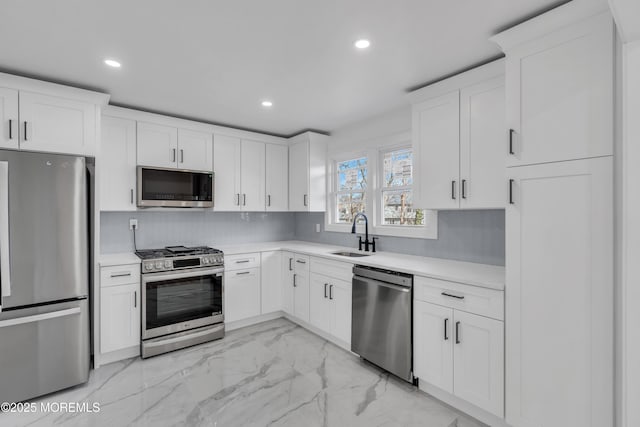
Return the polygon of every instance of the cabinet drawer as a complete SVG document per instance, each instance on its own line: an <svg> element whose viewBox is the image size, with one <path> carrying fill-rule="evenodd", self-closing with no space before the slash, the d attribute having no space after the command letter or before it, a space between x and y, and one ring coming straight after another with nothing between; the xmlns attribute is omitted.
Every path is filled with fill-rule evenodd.
<svg viewBox="0 0 640 427"><path fill-rule="evenodd" d="M414 283L414 297L416 300L428 302L500 320L504 320L504 292L500 291L462 284L417 276L415 276Z"/></svg>
<svg viewBox="0 0 640 427"><path fill-rule="evenodd" d="M259 268L261 264L260 263L261 253L249 253L247 254L239 254L235 255L225 256L224 266L226 271L244 270L254 268Z"/></svg>
<svg viewBox="0 0 640 427"><path fill-rule="evenodd" d="M129 264L127 265L119 265L106 267L102 267L100 271L100 283L101 287L106 287L127 284L140 283L140 264Z"/></svg>
<svg viewBox="0 0 640 427"><path fill-rule="evenodd" d="M347 282L351 283L353 265L350 263L330 260L316 257L312 257L310 261L310 269L312 273L320 274Z"/></svg>

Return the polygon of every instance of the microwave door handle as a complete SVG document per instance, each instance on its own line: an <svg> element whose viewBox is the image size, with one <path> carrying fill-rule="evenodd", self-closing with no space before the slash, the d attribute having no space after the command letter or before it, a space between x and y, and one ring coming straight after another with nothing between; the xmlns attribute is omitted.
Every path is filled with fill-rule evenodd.
<svg viewBox="0 0 640 427"><path fill-rule="evenodd" d="M2 299L11 295L11 283L9 247L9 172L9 165L7 161L1 161L0 164L0 311L2 311Z"/></svg>

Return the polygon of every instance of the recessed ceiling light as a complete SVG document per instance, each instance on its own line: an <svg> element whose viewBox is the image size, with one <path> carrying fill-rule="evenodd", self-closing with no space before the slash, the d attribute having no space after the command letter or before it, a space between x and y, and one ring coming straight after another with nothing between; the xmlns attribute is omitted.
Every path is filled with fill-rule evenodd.
<svg viewBox="0 0 640 427"><path fill-rule="evenodd" d="M361 49L365 49L369 47L370 45L370 41L366 39L359 39L361 40L357 40L354 44L356 48Z"/></svg>
<svg viewBox="0 0 640 427"><path fill-rule="evenodd" d="M114 68L119 68L121 67L121 63L115 60L111 59L105 59L104 62L107 65Z"/></svg>
<svg viewBox="0 0 640 427"><path fill-rule="evenodd" d="M264 107L272 107L273 105L273 103L272 102L268 100L265 100L261 102L261 105Z"/></svg>

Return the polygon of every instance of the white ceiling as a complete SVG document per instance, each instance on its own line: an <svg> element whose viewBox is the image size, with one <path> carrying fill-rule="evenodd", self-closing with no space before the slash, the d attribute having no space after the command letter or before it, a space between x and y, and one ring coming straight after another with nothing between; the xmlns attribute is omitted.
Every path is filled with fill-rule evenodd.
<svg viewBox="0 0 640 427"><path fill-rule="evenodd" d="M112 103L281 135L290 135L304 129L315 129L329 132L349 124L405 105L407 90L500 55L500 50L487 39L497 32L543 10L564 2L560 0L266 0L2 0L0 7L0 70L96 89L110 93ZM372 46L366 51L357 51L353 46L354 40L365 37L371 40ZM122 61L122 69L109 69L102 62L108 57ZM259 104L264 99L272 100L274 105L269 111Z"/></svg>

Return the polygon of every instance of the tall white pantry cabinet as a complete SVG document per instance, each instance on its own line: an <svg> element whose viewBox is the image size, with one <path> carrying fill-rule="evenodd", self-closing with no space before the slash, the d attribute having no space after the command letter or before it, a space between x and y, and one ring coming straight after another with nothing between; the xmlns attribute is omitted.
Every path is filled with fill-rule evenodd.
<svg viewBox="0 0 640 427"><path fill-rule="evenodd" d="M493 37L506 54L506 109L510 138L505 150L507 169L505 330L506 382L506 421L514 427L554 427L559 426L605 427L613 425L613 160L614 27L609 11L572 2Z"/></svg>

